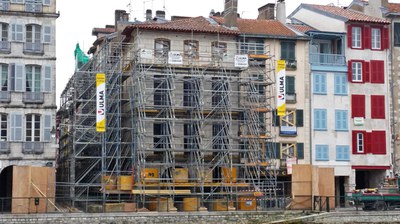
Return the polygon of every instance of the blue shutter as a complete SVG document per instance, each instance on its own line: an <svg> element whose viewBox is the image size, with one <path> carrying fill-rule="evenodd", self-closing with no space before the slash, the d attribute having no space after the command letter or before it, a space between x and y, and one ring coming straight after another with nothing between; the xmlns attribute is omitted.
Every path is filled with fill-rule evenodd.
<svg viewBox="0 0 400 224"><path fill-rule="evenodd" d="M314 93L319 93L319 89L320 81L319 83L320 75L321 74L315 74L314 72L313 77L314 77L314 81L313 85L314 83L313 90L314 88Z"/></svg>
<svg viewBox="0 0 400 224"><path fill-rule="evenodd" d="M51 92L52 90L52 80L51 69L53 69L49 66L45 66L44 69L44 74L43 78L44 83L44 87L43 91L46 92Z"/></svg>
<svg viewBox="0 0 400 224"><path fill-rule="evenodd" d="M342 76L341 74L341 88L342 86L341 94L346 95L347 95L347 81L348 83L347 77L344 73Z"/></svg>
<svg viewBox="0 0 400 224"><path fill-rule="evenodd" d="M44 139L43 139L44 141L49 142L51 139L51 135L50 131L51 133L52 121L52 115L44 115L44 119L43 132Z"/></svg>
<svg viewBox="0 0 400 224"><path fill-rule="evenodd" d="M10 124L11 132L11 141L22 141L23 116L21 113L12 113L11 116L11 126Z"/></svg>
<svg viewBox="0 0 400 224"><path fill-rule="evenodd" d="M335 73L334 80L334 94L341 94L341 79L340 75L336 74Z"/></svg>
<svg viewBox="0 0 400 224"><path fill-rule="evenodd" d="M318 110L314 110L314 129L320 129L320 115Z"/></svg>
<svg viewBox="0 0 400 224"><path fill-rule="evenodd" d="M326 79L326 74L322 74L320 75L321 79L321 88L320 86L321 93L322 93L326 94L327 90L326 84L327 86Z"/></svg>
<svg viewBox="0 0 400 224"><path fill-rule="evenodd" d="M342 151L343 156L343 160L349 161L350 159L350 147L348 146L343 146Z"/></svg>
<svg viewBox="0 0 400 224"><path fill-rule="evenodd" d="M316 160L324 161L328 161L329 159L329 149L328 145L317 145L315 146L316 152Z"/></svg>
<svg viewBox="0 0 400 224"><path fill-rule="evenodd" d="M326 110L321 110L321 128L323 129L327 129L327 117Z"/></svg>
<svg viewBox="0 0 400 224"><path fill-rule="evenodd" d="M328 145L324 145L323 148L323 159L325 160L329 160L329 149Z"/></svg>
<svg viewBox="0 0 400 224"><path fill-rule="evenodd" d="M341 115L340 111L337 111L336 109L335 114L335 128L336 130L340 130L341 128Z"/></svg>
<svg viewBox="0 0 400 224"><path fill-rule="evenodd" d="M24 66L19 64L16 64L15 67L15 76L14 74L15 80L15 91L22 92L24 91L25 87L25 79L24 70Z"/></svg>

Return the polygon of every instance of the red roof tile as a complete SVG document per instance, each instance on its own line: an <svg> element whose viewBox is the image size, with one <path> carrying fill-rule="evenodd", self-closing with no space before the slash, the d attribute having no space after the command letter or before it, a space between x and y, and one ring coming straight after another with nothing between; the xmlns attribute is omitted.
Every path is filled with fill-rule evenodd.
<svg viewBox="0 0 400 224"><path fill-rule="evenodd" d="M324 5L306 4L301 4L321 11L322 11L330 14L348 19L350 21L355 22L359 22L380 23L391 23L385 19L369 16L349 9L345 9L340 7L328 5Z"/></svg>
<svg viewBox="0 0 400 224"><path fill-rule="evenodd" d="M240 33L247 34L272 35L270 36L297 36L295 32L294 32L283 24L276 20L270 20L244 19L238 18L237 23L238 28L240 32ZM223 25L224 19L225 18L221 17L211 17L219 23Z"/></svg>
<svg viewBox="0 0 400 224"><path fill-rule="evenodd" d="M389 12L396 13L400 13L400 3L389 3L388 7L389 11Z"/></svg>
<svg viewBox="0 0 400 224"><path fill-rule="evenodd" d="M163 23L150 23L134 24L129 26L124 30L122 34L129 34L133 29L137 28L141 29L158 30L168 31L187 32L215 33L228 34L235 35L240 33L237 31L226 28L216 23L214 23L207 18L201 17L195 17L193 18L189 18L172 21L167 22Z"/></svg>
<svg viewBox="0 0 400 224"><path fill-rule="evenodd" d="M316 29L311 27L307 25L291 24L287 24L289 27L303 33L305 33L312 30L316 30Z"/></svg>

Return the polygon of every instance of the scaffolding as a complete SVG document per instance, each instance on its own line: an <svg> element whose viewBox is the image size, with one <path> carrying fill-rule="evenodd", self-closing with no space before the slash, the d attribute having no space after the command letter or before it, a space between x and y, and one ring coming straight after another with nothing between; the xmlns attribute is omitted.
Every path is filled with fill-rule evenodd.
<svg viewBox="0 0 400 224"><path fill-rule="evenodd" d="M254 46L250 43L235 43L221 42L218 36L210 41L211 51L200 52L194 47L179 53L171 51L168 43L155 50L145 49L145 39L138 33L128 44L120 35L105 38L93 58L77 71L69 81L61 96L61 107L58 112L60 144L57 175L57 194L61 202L87 210L92 205L104 206L110 203L133 202L137 208L151 208L151 202L167 200L168 210L178 206L173 202L181 202L189 198L198 200L197 210L207 207L212 210L208 205L216 200L237 201L241 197L275 200L276 192L275 154L272 131L275 91L274 59L269 53L268 46ZM106 73L106 133L96 133L96 73ZM235 66L235 55L244 56L249 66ZM262 47L262 53L247 50ZM261 202L258 207L267 208ZM178 61L169 61L174 56Z"/></svg>

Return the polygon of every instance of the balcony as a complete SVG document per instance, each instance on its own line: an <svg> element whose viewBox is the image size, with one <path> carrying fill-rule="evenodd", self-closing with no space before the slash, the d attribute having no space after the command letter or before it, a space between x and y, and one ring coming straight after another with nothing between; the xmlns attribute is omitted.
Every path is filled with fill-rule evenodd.
<svg viewBox="0 0 400 224"><path fill-rule="evenodd" d="M26 3L25 6L25 10L26 12L30 12L39 13L43 11L43 7L41 3Z"/></svg>
<svg viewBox="0 0 400 224"><path fill-rule="evenodd" d="M11 53L11 45L9 41L0 41L0 53Z"/></svg>
<svg viewBox="0 0 400 224"><path fill-rule="evenodd" d="M8 1L0 1L0 10L3 11L9 11L10 9L10 2Z"/></svg>
<svg viewBox="0 0 400 224"><path fill-rule="evenodd" d="M22 153L27 154L42 154L44 151L44 146L42 142L24 142L23 144Z"/></svg>
<svg viewBox="0 0 400 224"><path fill-rule="evenodd" d="M286 64L286 70L293 71L297 69L297 61L292 59L282 59L285 60Z"/></svg>
<svg viewBox="0 0 400 224"><path fill-rule="evenodd" d="M44 93L40 92L25 92L23 97L23 101L24 103L28 103L39 104L44 103Z"/></svg>
<svg viewBox="0 0 400 224"><path fill-rule="evenodd" d="M293 137L297 136L297 127L295 126L280 126L280 128L279 135L282 136L286 136Z"/></svg>
<svg viewBox="0 0 400 224"><path fill-rule="evenodd" d="M45 46L41 43L33 43L28 42L24 43L24 53L39 54L43 54L44 52L43 46Z"/></svg>
<svg viewBox="0 0 400 224"><path fill-rule="evenodd" d="M286 103L295 103L297 102L296 93L286 93Z"/></svg>
<svg viewBox="0 0 400 224"><path fill-rule="evenodd" d="M345 55L335 54L315 53L310 53L310 63L313 65L332 66L345 66L346 64L346 62Z"/></svg>
<svg viewBox="0 0 400 224"><path fill-rule="evenodd" d="M10 146L9 142L4 141L0 141L0 154L9 154L10 152Z"/></svg>
<svg viewBox="0 0 400 224"><path fill-rule="evenodd" d="M0 102L3 103L7 103L11 102L11 95L9 91L0 91Z"/></svg>

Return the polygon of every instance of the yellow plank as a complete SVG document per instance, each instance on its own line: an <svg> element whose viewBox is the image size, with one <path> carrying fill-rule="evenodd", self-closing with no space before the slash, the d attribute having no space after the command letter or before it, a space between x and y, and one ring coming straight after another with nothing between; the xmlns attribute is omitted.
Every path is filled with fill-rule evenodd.
<svg viewBox="0 0 400 224"><path fill-rule="evenodd" d="M170 194L179 195L184 195L191 194L191 191L189 190L151 190L147 189L143 190L134 189L136 190L132 190L132 194L137 194L154 195L172 195Z"/></svg>

